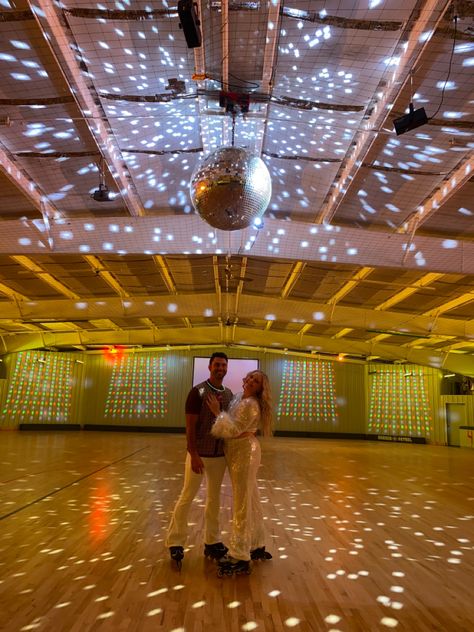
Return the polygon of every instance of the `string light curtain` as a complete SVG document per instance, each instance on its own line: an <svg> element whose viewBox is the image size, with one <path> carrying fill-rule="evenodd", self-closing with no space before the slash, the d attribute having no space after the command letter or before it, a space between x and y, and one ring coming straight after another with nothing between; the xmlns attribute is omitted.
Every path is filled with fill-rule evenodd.
<svg viewBox="0 0 474 632"><path fill-rule="evenodd" d="M112 362L112 372L105 406L104 417L118 421L129 421L130 419L151 420L164 417L167 412L167 367L166 358L153 355L130 355L126 354L121 357L117 356Z"/></svg>
<svg viewBox="0 0 474 632"><path fill-rule="evenodd" d="M408 370L404 367L385 367L369 372L369 420L368 429L369 433L403 436L429 437L432 431L432 415L426 378L423 367L411 366Z"/></svg>
<svg viewBox="0 0 474 632"><path fill-rule="evenodd" d="M331 362L323 361L303 361L284 360L282 370L282 379L278 407L278 417L290 417L296 420L316 421L330 425L337 424L336 395L334 369Z"/></svg>
<svg viewBox="0 0 474 632"><path fill-rule="evenodd" d="M4 406L2 410L2 421L13 420L17 423L70 423L73 385L73 369L75 365L74 360L65 354L53 353L29 352L18 353L9 384L9 388Z"/></svg>

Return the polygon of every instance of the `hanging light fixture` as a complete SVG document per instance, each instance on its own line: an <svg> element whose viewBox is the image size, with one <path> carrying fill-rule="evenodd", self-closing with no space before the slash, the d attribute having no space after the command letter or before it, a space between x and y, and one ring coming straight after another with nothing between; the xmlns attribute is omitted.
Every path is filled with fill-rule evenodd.
<svg viewBox="0 0 474 632"><path fill-rule="evenodd" d="M105 177L104 160L102 156L98 165L99 173L99 188L94 191L91 195L92 199L98 202L108 202L114 200L105 182Z"/></svg>
<svg viewBox="0 0 474 632"><path fill-rule="evenodd" d="M235 112L232 112L232 146L220 147L209 155L198 165L191 177L190 188L192 204L202 219L215 228L227 231L240 230L260 221L270 201L272 188L270 173L262 159L245 148L234 146L235 128Z"/></svg>

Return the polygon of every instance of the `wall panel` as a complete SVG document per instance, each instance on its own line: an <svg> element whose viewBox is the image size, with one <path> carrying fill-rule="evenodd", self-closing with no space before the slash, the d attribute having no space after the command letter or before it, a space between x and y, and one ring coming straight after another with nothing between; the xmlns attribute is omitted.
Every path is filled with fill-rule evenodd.
<svg viewBox="0 0 474 632"><path fill-rule="evenodd" d="M185 429L184 402L192 384L193 356L209 357L216 347L141 351L125 353L119 363L104 353L76 353L26 352L4 356L7 367L7 380L0 380L1 428L15 428L21 423L68 423L148 426ZM369 427L371 389L373 385L373 372L385 370L381 364L362 365L343 361L320 360L316 357L278 353L242 348L222 347L231 358L255 358L268 375L272 389L276 418L275 429L279 431L364 434L375 430ZM432 443L446 444L445 401L466 401L469 418L474 420L473 396L440 396L441 370L413 365L388 366L399 373L397 384L399 398L405 397L403 376L407 374L413 399L413 379L408 374L422 371L424 388L430 410L430 430L427 440ZM34 401L25 401L23 407L12 406L12 394L21 387ZM69 397L68 414L58 413L60 400ZM68 373L67 380L59 381L58 366L64 366ZM42 407L37 404L38 392L42 398ZM414 418L409 421L414 428L418 421ZM21 360L23 369L14 371Z"/></svg>

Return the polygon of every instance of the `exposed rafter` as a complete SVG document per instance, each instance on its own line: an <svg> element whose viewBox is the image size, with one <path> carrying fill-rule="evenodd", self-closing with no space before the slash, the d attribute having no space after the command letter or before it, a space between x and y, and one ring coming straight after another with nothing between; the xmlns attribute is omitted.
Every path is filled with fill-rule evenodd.
<svg viewBox="0 0 474 632"><path fill-rule="evenodd" d="M451 5L450 0L427 0L423 5L419 13L411 23L411 31L406 42L403 43L403 51L400 55L400 60L384 88L381 97L374 95L372 112L365 118L363 128L354 137L352 151L347 157L339 172L336 184L332 192L328 194L327 199L316 217L316 223L330 223L347 191L354 182L357 174L377 137L372 130L380 130L389 116L391 107L401 93L413 68L419 61L438 25ZM423 32L428 34L420 45L420 36ZM376 93L380 93L379 87Z"/></svg>
<svg viewBox="0 0 474 632"><path fill-rule="evenodd" d="M265 223L265 232L257 231L251 246L252 256L281 260L316 261L374 267L382 261L386 267L424 271L465 274L474 273L474 242L470 240L452 240L447 250L444 238L417 235L415 242L409 245L407 236L402 234L332 226L315 226L300 222L291 222L266 218ZM225 252L240 255L242 250L242 235L203 231L203 221L196 215L185 215L176 220L176 216L129 218L117 217L88 220L68 218L66 232L64 222L49 221L49 230L55 253L96 254L146 253L173 254L213 254ZM38 227L15 221L3 221L2 227L7 238L0 236L0 253L9 254L18 249L29 255L45 253L44 241L38 240ZM168 240L158 246L154 238L157 231L170 236ZM278 249L269 249L267 239L279 239ZM203 234L202 241L197 249L193 236ZM113 236L110 230L111 224L114 228ZM109 235L105 241L103 235Z"/></svg>
<svg viewBox="0 0 474 632"><path fill-rule="evenodd" d="M421 289L431 284L444 276L443 274L435 273L428 273L412 283L410 287L404 289L397 293L393 296L379 304L373 309L384 311L404 300L416 292Z"/></svg>
<svg viewBox="0 0 474 632"><path fill-rule="evenodd" d="M403 231L413 236L418 228L424 223L444 204L457 192L459 191L474 174L474 151L471 151L449 175L445 182L423 202L419 208L403 225Z"/></svg>
<svg viewBox="0 0 474 632"><path fill-rule="evenodd" d="M435 310L417 315L400 312L350 307L290 299L283 300L278 296L271 298L239 293L239 311L248 319L261 320L270 309L278 322L286 322L294 318L307 323L296 332L298 336L307 333L314 325L346 328L357 326L366 330L386 329L415 337L444 336L456 336L469 341L474 335L474 320L470 321L443 317ZM87 322L91 319L121 318L125 319L169 317L169 309L170 299L168 295L150 295L130 298L125 302L119 297L94 297L88 300L82 298L79 305L77 300L53 299L21 302L14 300L2 302L0 321L23 318L25 322L33 319L37 321L48 320L52 313L60 314L63 321ZM177 318L184 314L191 320L202 318L201 305L206 303L212 311L214 319L218 312L216 293L178 295L172 298ZM474 291L463 296L464 304L474 300ZM441 308L447 311L457 306L451 301Z"/></svg>
<svg viewBox="0 0 474 632"><path fill-rule="evenodd" d="M57 207L52 204L36 182L30 177L19 163L17 163L8 150L0 144L0 168L8 178L20 191L25 196L38 212L42 214L44 218L60 218L62 214Z"/></svg>
<svg viewBox="0 0 474 632"><path fill-rule="evenodd" d="M10 258L37 276L43 282L47 284L59 293L72 299L79 299L80 297L78 294L72 291L62 283L56 279L51 274L47 272L30 258L22 255L16 256L14 255Z"/></svg>
<svg viewBox="0 0 474 632"><path fill-rule="evenodd" d="M99 104L99 98L92 86L87 84L83 76L79 70L78 63L73 51L77 49L61 18L60 10L56 5L44 0L39 0L33 5L31 0L27 1L42 32L45 40L62 73L64 79L77 103L91 134L91 138L96 142L118 186L123 199L131 215L139 216L144 214L142 205L126 168L124 159L113 135L109 133L105 120L105 116Z"/></svg>
<svg viewBox="0 0 474 632"><path fill-rule="evenodd" d="M280 18L281 0L272 0L268 6L267 30L263 55L263 65L260 92L270 98L273 87L273 75L275 67L275 57L277 53L277 46L280 23ZM265 130L268 112L268 103L261 103L259 114L262 118L255 120L255 131L254 150L257 155L261 155L263 147L265 135Z"/></svg>
<svg viewBox="0 0 474 632"><path fill-rule="evenodd" d="M97 274L115 291L116 291L119 296L126 297L130 296L120 284L113 275L103 264L99 258L95 256L91 255L85 255L84 258L94 271Z"/></svg>

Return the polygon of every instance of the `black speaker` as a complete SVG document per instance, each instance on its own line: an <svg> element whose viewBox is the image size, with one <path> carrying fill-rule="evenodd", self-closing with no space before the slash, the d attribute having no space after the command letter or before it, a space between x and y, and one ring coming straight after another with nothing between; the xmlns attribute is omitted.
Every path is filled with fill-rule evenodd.
<svg viewBox="0 0 474 632"><path fill-rule="evenodd" d="M187 45L190 48L200 47L202 39L201 38L200 24L196 10L197 4L191 0L178 0L178 13L180 21L180 26L184 33Z"/></svg>
<svg viewBox="0 0 474 632"><path fill-rule="evenodd" d="M406 132L428 123L428 119L424 108L420 108L414 111L413 103L409 103L409 109L410 109L409 113L393 121L394 127L397 135L400 135Z"/></svg>
<svg viewBox="0 0 474 632"><path fill-rule="evenodd" d="M7 379L7 370L5 362L0 360L0 379Z"/></svg>

